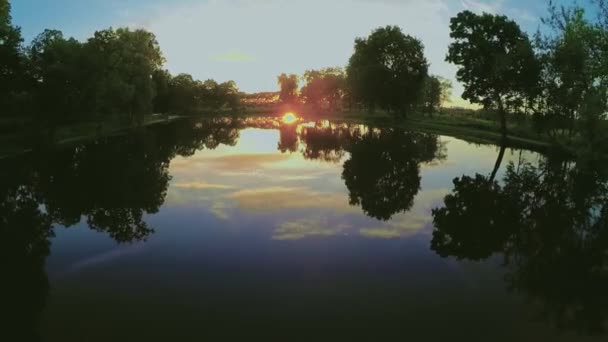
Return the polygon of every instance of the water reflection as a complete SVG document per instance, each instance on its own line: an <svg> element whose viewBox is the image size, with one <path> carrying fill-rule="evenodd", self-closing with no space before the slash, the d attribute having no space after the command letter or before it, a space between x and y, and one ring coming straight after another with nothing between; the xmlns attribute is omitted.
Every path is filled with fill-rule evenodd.
<svg viewBox="0 0 608 342"><path fill-rule="evenodd" d="M445 197L444 207L433 211L435 229L431 248L443 257L452 256L460 259L483 260L494 254L503 254L507 274L505 279L510 289L527 296L534 303L538 305L543 316L560 328L576 330L587 333L600 333L605 331L608 314L608 295L605 291L608 285L608 180L605 171L591 166L588 161L570 162L545 161L537 165L523 161L509 165L503 180L499 183L483 175L463 176L454 180L454 191Z"/></svg>
<svg viewBox="0 0 608 342"><path fill-rule="evenodd" d="M184 259L185 278L194 283L200 271L187 256L205 248L201 239L190 238L200 227L179 230L172 222L210 213L221 231L242 233L248 242L231 250L244 250L246 263L237 262L235 277L243 277L241 270L259 261L262 269L274 265L282 272L294 266L299 272L311 257L304 248L297 253L291 250L311 241L349 239L354 252L341 245L318 242L324 251L339 250L345 254L326 254L320 268L310 267L313 276L328 263L345 274L344 284L356 283L359 269L351 260L375 257L378 262L359 260L378 279L380 265L396 275L398 266L416 256L397 240L417 234L428 254L429 224L433 219L431 249L440 256L479 261L501 254L504 258L507 285L515 292L526 295L559 327L586 332L602 332L608 311L607 241L608 187L606 170L586 162L563 162L545 158L539 164L521 158L510 163L503 175L501 165L509 156L504 147L499 150L496 163L490 160L487 175L463 176L454 180L454 189L446 189L445 175L453 176L445 140L435 135L398 129L378 129L355 124L322 122L291 126L272 119L251 120L217 119L207 122L182 121L144 129L126 135L57 150L40 151L2 163L3 176L0 182L0 263L12 280L0 282L2 299L11 315L5 334L35 341L39 317L52 290L45 270L54 234L66 227L86 226L126 245L160 235L148 215L179 207L163 230L171 245L192 243L188 252L170 249ZM428 285L449 278L450 270L413 263L415 278L439 269L442 273L426 279ZM394 282L389 276L390 284L380 288L409 301L405 288L417 290L415 280ZM322 288L341 274L332 272L305 286ZM208 262L220 269L239 258L238 252ZM206 245L209 254L235 247L222 240L216 247L213 240ZM443 300L441 289L431 295ZM456 149L449 153L464 159ZM392 254L384 252L384 247L394 248ZM265 237L258 251L259 235ZM283 272L268 277L281 279ZM145 264L156 270L158 263ZM425 178L439 178L430 184ZM195 205L203 201L205 210ZM265 280L254 272L258 282ZM265 235L253 231L266 229ZM300 285L299 276L291 280ZM178 272L169 267L163 272ZM442 202L436 202L451 190ZM384 310L384 302L375 307ZM234 282L219 287L239 285ZM437 169L448 170L435 175Z"/></svg>
<svg viewBox="0 0 608 342"><path fill-rule="evenodd" d="M168 168L170 160L179 155L186 156L204 148L214 149L221 144L233 145L238 137L238 131L231 121L218 120L211 125L194 125L189 122L177 122L168 127L159 127L133 132L126 136L103 139L90 144L54 150L45 150L2 163L3 176L0 181L0 266L11 278L0 282L3 307L8 323L2 331L3 335L27 341L40 339L36 329L38 316L44 307L49 290L45 266L56 224L66 227L77 225L84 217L89 228L106 234L119 243L130 243L146 239L154 231L143 219L144 214L156 213L164 203L170 178Z"/></svg>

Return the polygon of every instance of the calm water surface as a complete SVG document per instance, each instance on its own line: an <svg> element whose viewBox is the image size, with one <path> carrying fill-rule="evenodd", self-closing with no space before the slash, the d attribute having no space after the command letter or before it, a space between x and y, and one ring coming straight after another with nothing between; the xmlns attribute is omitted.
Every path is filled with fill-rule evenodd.
<svg viewBox="0 0 608 342"><path fill-rule="evenodd" d="M270 120L225 120L210 122L179 122L85 145L36 153L2 163L1 245L6 272L2 287L9 318L6 329L23 337L10 341L116 341L289 340L552 341L603 341L602 329L607 309L605 200L601 178L594 178L569 162L555 162L534 152L507 149L495 173L500 147L489 145L477 145L453 138L422 133L325 122L287 125Z"/></svg>

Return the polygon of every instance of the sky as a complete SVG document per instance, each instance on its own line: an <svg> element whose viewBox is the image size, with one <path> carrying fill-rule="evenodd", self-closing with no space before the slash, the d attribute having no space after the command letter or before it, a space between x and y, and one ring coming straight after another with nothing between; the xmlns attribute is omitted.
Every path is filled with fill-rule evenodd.
<svg viewBox="0 0 608 342"><path fill-rule="evenodd" d="M277 91L276 76L283 72L301 74L308 69L336 66L344 67L352 53L355 38L368 36L374 28L389 25L399 25L404 32L422 40L430 66L430 72L454 81L455 103L461 103L458 99L463 89L455 80L456 67L444 61L449 43L449 19L462 10L505 14L515 20L528 32L534 33L540 25L540 18L546 14L547 0L222 0L11 0L14 24L20 26L27 42L47 28L60 29L65 35L84 40L99 29L125 26L147 29L155 33L167 62L165 67L173 73L188 73L201 80L212 78L218 81L235 80L241 90L248 92Z"/></svg>

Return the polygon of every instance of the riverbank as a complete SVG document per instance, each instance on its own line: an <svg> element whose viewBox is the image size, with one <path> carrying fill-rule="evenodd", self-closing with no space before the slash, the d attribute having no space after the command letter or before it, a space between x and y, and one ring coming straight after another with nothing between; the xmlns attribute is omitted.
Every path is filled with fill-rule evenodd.
<svg viewBox="0 0 608 342"><path fill-rule="evenodd" d="M92 141L101 138L124 134L135 126L117 122L84 122L74 124L61 126L57 128L51 143L57 146L64 146ZM13 134L0 137L0 159L7 158L27 152L31 150L31 132L32 128L29 126L24 126L21 132L16 132ZM185 118L181 116L155 114L144 117L142 124L137 127L143 127L170 122Z"/></svg>
<svg viewBox="0 0 608 342"><path fill-rule="evenodd" d="M441 113L427 114L414 113L405 118L398 118L385 112L379 111L372 114L361 111L352 111L330 112L319 115L314 111L302 106L296 108L264 106L249 108L238 115L247 117L264 116L282 116L285 112L292 111L305 121L323 120L324 119L347 122L367 124L379 127L396 127L417 130L454 137L476 143L487 144L500 144L504 141L500 128L496 120L492 119L492 113L462 109L442 109ZM546 153L572 153L572 142L560 144L536 133L533 128L530 119L520 119L509 122L507 141L507 147L523 148Z"/></svg>

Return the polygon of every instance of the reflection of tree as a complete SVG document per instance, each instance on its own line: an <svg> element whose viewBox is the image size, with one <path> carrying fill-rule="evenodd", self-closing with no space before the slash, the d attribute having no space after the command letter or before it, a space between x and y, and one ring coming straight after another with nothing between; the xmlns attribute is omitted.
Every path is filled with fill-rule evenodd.
<svg viewBox="0 0 608 342"><path fill-rule="evenodd" d="M390 219L394 214L407 211L412 207L414 198L420 188L420 163L429 162L436 158L440 145L436 136L420 133L409 132L397 129L384 129L380 130L370 130L349 147L350 159L345 162L342 176L350 193L350 205L360 205L366 214L377 219L386 220Z"/></svg>
<svg viewBox="0 0 608 342"><path fill-rule="evenodd" d="M511 163L501 186L494 182L491 186L483 175L472 178L466 176L456 180L454 192L445 198L445 207L433 211L435 227L431 248L441 255L476 260L486 258L495 253L503 253L508 270L507 279L510 288L526 295L543 307L545 316L558 326L588 332L602 332L608 313L608 295L605 291L608 285L608 188L605 177L595 170L586 168L585 163L535 166L526 163L516 168Z"/></svg>
<svg viewBox="0 0 608 342"><path fill-rule="evenodd" d="M297 125L284 125L280 127L280 139L278 145L278 149L283 153L289 152L292 153L297 151L299 143L297 129Z"/></svg>
<svg viewBox="0 0 608 342"><path fill-rule="evenodd" d="M1 331L11 337L36 332L38 315L43 309L49 289L45 268L45 261L50 252L50 239L53 235L53 224L71 226L80 222L84 216L90 228L106 233L118 242L131 242L146 239L153 231L144 220L144 214L157 213L164 202L170 177L168 171L169 161L178 154L192 155L192 148L216 148L220 143L235 144L239 132L225 122L198 124L180 122L131 132L128 136L110 138L74 147L36 153L18 160L12 160L1 165L3 176L0 181L0 265L7 276L0 281L1 301L4 312L9 313L8 321L12 331ZM35 340L37 336L28 335L16 340Z"/></svg>
<svg viewBox="0 0 608 342"><path fill-rule="evenodd" d="M349 126L328 124L317 123L314 127L303 127L301 135L301 139L305 147L302 152L305 159L312 160L319 160L336 163L340 162L346 153L345 149L351 141L353 141L360 131Z"/></svg>
<svg viewBox="0 0 608 342"><path fill-rule="evenodd" d="M30 170L19 167L12 167L8 165L2 165L3 176L0 180L0 265L4 275L0 284L0 301L4 313L1 335L7 339L28 341L40 339L36 334L36 327L39 315L44 307L49 290L49 286L45 269L45 260L49 253L49 239L52 235L51 224L49 217L39 209L39 201L29 181L31 177Z"/></svg>

